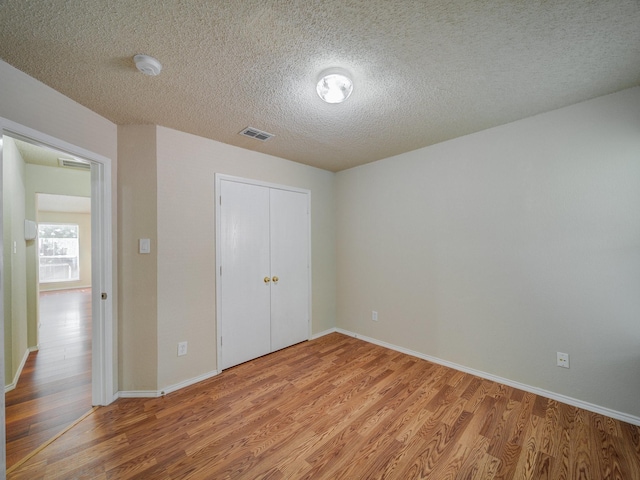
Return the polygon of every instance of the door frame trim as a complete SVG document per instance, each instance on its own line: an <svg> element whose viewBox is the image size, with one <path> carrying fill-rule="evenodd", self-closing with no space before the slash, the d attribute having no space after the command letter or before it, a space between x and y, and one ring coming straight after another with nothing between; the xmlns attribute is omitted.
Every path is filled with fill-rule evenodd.
<svg viewBox="0 0 640 480"><path fill-rule="evenodd" d="M4 118L0 117L0 133L36 144L85 159L91 163L92 253L92 405L107 405L115 401L113 367L114 348L113 321L113 261L112 238L112 159ZM106 300L100 299L103 292L107 294ZM4 356L4 346L2 342L0 353ZM0 296L4 290L4 284L1 285ZM2 164L2 155L0 151L0 167Z"/></svg>
<svg viewBox="0 0 640 480"><path fill-rule="evenodd" d="M221 335L222 331L221 305L222 291L221 282L222 253L221 244L221 201L220 194L222 181L228 181L294 192L303 193L307 195L308 223L309 232L308 237L309 241L308 250L308 329L307 340L311 338L312 332L312 254L311 249L312 245L311 228L311 191L307 189L278 184L219 173L215 173L215 180L214 196L215 206L215 238L216 262L215 267L216 289L215 297L216 305L216 370L222 373L222 339Z"/></svg>

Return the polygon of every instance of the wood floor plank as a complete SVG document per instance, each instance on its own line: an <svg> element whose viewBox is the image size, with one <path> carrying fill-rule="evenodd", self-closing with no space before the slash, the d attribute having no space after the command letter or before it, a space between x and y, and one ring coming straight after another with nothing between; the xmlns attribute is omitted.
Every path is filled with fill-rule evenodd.
<svg viewBox="0 0 640 480"><path fill-rule="evenodd" d="M525 479L529 479L534 478L537 474L538 465L537 464L540 458L540 445L541 431L543 424L542 420L538 417L534 415L529 415L527 425L517 432L517 437L515 437L518 441L512 441L513 444L521 446L523 453L519 458L518 463L515 469L514 478ZM526 408L522 410L526 412Z"/></svg>
<svg viewBox="0 0 640 480"><path fill-rule="evenodd" d="M485 437L477 435L474 442L466 442L461 437L460 444L469 446L469 454L466 459L462 464L455 477L464 480L480 479L479 472L482 467L487 456L487 452L489 445L489 440Z"/></svg>
<svg viewBox="0 0 640 480"><path fill-rule="evenodd" d="M39 350L29 354L16 388L5 394L5 410L7 469L11 467L48 440L54 437L91 409L91 289L76 289L40 293L39 310L41 326L39 332Z"/></svg>
<svg viewBox="0 0 640 480"><path fill-rule="evenodd" d="M200 383L157 399L123 399L97 410L13 472L8 478L209 479L400 479L419 478L468 480L589 478L594 479L640 479L640 428L476 377L339 334L331 334L234 367Z"/></svg>

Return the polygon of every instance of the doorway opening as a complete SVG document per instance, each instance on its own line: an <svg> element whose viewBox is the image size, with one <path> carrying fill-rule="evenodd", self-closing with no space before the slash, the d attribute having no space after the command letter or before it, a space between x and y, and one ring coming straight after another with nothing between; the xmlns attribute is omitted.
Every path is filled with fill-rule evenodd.
<svg viewBox="0 0 640 480"><path fill-rule="evenodd" d="M0 151L3 178L2 185L2 239L3 277L2 290L4 329L3 349L5 390L14 387L20 376L38 378L57 376L60 380L56 386L43 390L57 395L57 401L64 403L67 395L72 402L58 411L57 416L80 416L94 405L107 405L115 399L113 370L112 273L111 233L111 164L109 159L0 118L3 136ZM28 426L32 431L44 430L63 420L42 418L37 425ZM33 406L41 405L44 412L53 403L49 400L31 400ZM54 368L55 361L75 358L76 362ZM10 424L4 408L2 426ZM2 451L7 445L2 434ZM71 190L59 189L64 184ZM32 234L34 227L39 235Z"/></svg>

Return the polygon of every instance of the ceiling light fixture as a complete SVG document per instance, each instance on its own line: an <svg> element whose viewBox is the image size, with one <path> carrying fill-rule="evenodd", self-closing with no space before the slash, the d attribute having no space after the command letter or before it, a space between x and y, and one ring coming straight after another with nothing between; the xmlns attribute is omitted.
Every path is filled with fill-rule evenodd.
<svg viewBox="0 0 640 480"><path fill-rule="evenodd" d="M323 101L334 104L343 102L349 97L353 90L353 82L345 72L339 69L330 69L322 72L318 81L316 89L318 94Z"/></svg>
<svg viewBox="0 0 640 480"><path fill-rule="evenodd" d="M162 67L161 63L155 58L147 55L142 54L138 54L133 57L135 63L138 70L144 74L150 76L154 76L158 75L161 71Z"/></svg>

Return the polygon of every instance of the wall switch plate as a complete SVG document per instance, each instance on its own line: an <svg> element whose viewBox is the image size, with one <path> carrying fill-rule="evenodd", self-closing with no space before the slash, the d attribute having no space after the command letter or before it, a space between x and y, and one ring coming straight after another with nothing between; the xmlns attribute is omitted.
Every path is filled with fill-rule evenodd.
<svg viewBox="0 0 640 480"><path fill-rule="evenodd" d="M569 368L569 354L560 352L557 352L557 366L565 368Z"/></svg>
<svg viewBox="0 0 640 480"><path fill-rule="evenodd" d="M378 321L378 312L376 311L372 311L372 320L374 321Z"/></svg>
<svg viewBox="0 0 640 480"><path fill-rule="evenodd" d="M150 239L146 238L143 238L139 239L139 253L142 254L148 254L151 252Z"/></svg>
<svg viewBox="0 0 640 480"><path fill-rule="evenodd" d="M178 343L178 356L183 356L187 354L187 342L185 341Z"/></svg>

